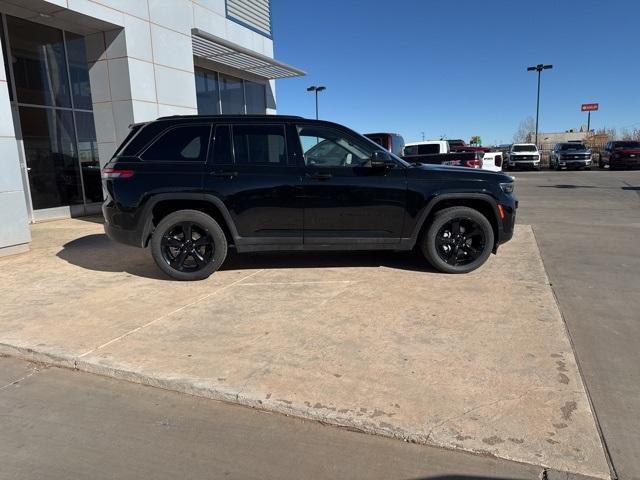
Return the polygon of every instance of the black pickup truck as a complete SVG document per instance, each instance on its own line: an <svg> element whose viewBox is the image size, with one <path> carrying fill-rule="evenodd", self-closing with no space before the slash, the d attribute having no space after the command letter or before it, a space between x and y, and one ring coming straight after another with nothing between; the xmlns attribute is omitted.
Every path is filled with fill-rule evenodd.
<svg viewBox="0 0 640 480"><path fill-rule="evenodd" d="M498 246L512 237L517 204L512 177L503 174L455 167L411 165L354 131L334 123L287 116L174 116L135 126L102 171L103 185L107 193L103 208L106 234L114 240L139 247L149 246L156 264L171 277L181 280L205 279L222 265L230 245L238 252L290 250L409 250L418 247L437 270L452 273L465 273L480 267Z"/></svg>

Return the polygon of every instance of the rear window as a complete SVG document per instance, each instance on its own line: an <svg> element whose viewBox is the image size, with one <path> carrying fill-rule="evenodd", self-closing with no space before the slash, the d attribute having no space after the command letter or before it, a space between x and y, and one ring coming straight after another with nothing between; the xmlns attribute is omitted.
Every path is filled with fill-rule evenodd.
<svg viewBox="0 0 640 480"><path fill-rule="evenodd" d="M438 144L425 144L423 145L418 145L418 149L417 150L419 155L438 154L440 153L440 145Z"/></svg>
<svg viewBox="0 0 640 480"><path fill-rule="evenodd" d="M144 152L140 157L146 161L152 161L181 162L185 161L198 162L205 162L208 149L211 130L211 125L186 125L171 128L165 132L149 147Z"/></svg>

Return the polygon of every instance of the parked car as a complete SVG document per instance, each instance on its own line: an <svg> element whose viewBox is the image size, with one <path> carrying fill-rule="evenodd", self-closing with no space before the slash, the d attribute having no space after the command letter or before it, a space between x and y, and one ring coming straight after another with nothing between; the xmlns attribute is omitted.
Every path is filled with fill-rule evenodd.
<svg viewBox="0 0 640 480"><path fill-rule="evenodd" d="M482 165L482 159L485 152L477 151L451 152L448 140L427 140L425 141L407 143L404 148L402 158L410 163L435 164L454 166L458 166L481 169Z"/></svg>
<svg viewBox="0 0 640 480"><path fill-rule="evenodd" d="M640 142L636 141L611 141L606 144L599 157L599 168L603 169L608 165L611 170L622 168L636 168L640 167Z"/></svg>
<svg viewBox="0 0 640 480"><path fill-rule="evenodd" d="M550 154L550 168L554 168L557 170L574 168L575 169L591 169L591 152L585 145L580 142L566 142L556 144Z"/></svg>
<svg viewBox="0 0 640 480"><path fill-rule="evenodd" d="M405 143L404 138L400 134L392 133L369 133L364 135L376 143L380 145L390 152L397 156L401 156Z"/></svg>
<svg viewBox="0 0 640 480"><path fill-rule="evenodd" d="M370 140L339 124L288 116L248 115L240 116L174 116L135 126L103 170L105 232L115 241L139 247L149 246L155 262L167 275L180 280L205 279L222 265L230 245L238 252L309 250L410 250L417 246L436 270L452 273L465 273L480 267L497 248L512 237L517 206L513 178L501 173L431 165L412 165L388 152Z"/></svg>
<svg viewBox="0 0 640 480"><path fill-rule="evenodd" d="M521 169L525 168L539 170L540 168L540 154L535 144L521 143L512 145L509 151L508 161L507 164L509 169Z"/></svg>

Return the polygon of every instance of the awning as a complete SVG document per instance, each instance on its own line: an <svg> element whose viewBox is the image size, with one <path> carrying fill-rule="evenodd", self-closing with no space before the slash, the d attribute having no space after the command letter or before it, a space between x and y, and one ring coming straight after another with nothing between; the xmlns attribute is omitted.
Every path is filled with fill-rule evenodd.
<svg viewBox="0 0 640 480"><path fill-rule="evenodd" d="M263 55L198 29L192 29L192 37L193 55L204 58L269 79L274 79L298 76L304 76L306 72Z"/></svg>

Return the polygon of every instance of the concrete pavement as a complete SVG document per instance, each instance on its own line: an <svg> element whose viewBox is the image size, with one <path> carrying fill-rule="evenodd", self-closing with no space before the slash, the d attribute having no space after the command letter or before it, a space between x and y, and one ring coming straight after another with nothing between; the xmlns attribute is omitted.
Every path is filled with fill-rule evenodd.
<svg viewBox="0 0 640 480"><path fill-rule="evenodd" d="M0 340L6 353L41 359L94 372L216 399L220 399L412 441L481 453L606 478L608 471L584 389L530 229L519 228L514 239L482 269L467 276L450 276L433 273L408 255L241 256L206 281L194 283L171 282L162 276L144 251L113 245L100 233L101 225L75 220L35 225L33 252L0 261L9 286L0 293Z"/></svg>

